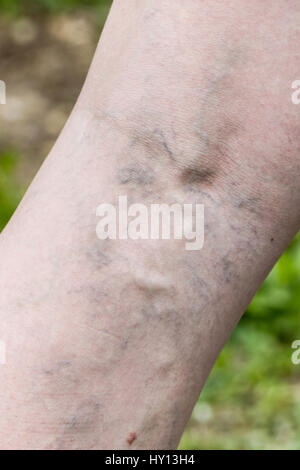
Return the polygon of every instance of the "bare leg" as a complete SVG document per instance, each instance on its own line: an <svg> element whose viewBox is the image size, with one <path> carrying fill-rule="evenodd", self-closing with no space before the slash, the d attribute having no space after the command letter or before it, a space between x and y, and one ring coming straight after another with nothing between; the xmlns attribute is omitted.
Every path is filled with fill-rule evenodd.
<svg viewBox="0 0 300 470"><path fill-rule="evenodd" d="M116 0L82 93L68 123L13 218L0 237L0 301L1 315L0 338L7 343L7 365L0 368L0 448L173 448L177 445L196 400L216 358L250 300L273 265L299 228L300 218L299 109L290 100L291 84L297 77L297 66L300 62L299 3L291 0L216 1L172 0ZM99 241L96 236L96 207L102 202L117 204L118 195L127 195L130 202L204 203L206 211L206 238L204 248L198 253L186 251L181 241Z"/></svg>

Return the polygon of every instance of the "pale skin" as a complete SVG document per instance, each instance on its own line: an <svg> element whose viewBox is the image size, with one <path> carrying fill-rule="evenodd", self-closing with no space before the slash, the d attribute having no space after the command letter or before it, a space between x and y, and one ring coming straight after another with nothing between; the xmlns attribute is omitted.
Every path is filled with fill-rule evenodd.
<svg viewBox="0 0 300 470"><path fill-rule="evenodd" d="M300 57L300 4L292 0L227 0L115 0L83 90L67 124L12 219L0 236L0 308L1 314L0 337L7 344L7 364L0 367L0 449L176 449L191 412L216 358L263 280L300 227L300 108L291 102L291 84L299 77ZM120 194L137 203L197 203L205 205L205 244L200 252L189 252L184 249L184 241L125 240L99 240L96 235L96 208L102 202L115 204Z"/></svg>

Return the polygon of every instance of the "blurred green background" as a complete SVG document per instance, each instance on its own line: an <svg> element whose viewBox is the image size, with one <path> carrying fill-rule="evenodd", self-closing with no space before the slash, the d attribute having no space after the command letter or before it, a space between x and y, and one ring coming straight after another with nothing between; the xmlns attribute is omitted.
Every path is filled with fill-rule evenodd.
<svg viewBox="0 0 300 470"><path fill-rule="evenodd" d="M300 449L300 365L294 365L291 360L293 340L300 339L300 239L298 235L277 264L259 291L219 358L202 393L180 444L180 449ZM75 101L84 79L100 32L109 9L110 1L102 0L0 0L0 79L7 83L7 105L0 105L0 231L4 227L15 209L25 189L55 140Z"/></svg>

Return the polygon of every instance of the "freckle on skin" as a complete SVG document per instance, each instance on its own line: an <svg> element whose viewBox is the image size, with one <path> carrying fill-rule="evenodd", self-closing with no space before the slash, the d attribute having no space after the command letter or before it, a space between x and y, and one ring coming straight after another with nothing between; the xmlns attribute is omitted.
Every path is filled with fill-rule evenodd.
<svg viewBox="0 0 300 470"><path fill-rule="evenodd" d="M131 432L128 436L127 441L130 446L135 440L136 440L137 436L135 432Z"/></svg>

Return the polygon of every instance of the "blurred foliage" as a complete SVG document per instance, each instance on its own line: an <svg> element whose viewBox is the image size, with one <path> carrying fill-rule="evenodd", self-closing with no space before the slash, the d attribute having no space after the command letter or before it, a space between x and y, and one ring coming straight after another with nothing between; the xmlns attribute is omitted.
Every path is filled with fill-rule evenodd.
<svg viewBox="0 0 300 470"><path fill-rule="evenodd" d="M257 294L217 361L194 411L192 418L180 444L181 449L270 449L275 448L300 449L300 366L293 365L291 359L292 352L291 343L296 339L300 339L300 237L298 236L283 255L270 274ZM108 7L111 2L107 0L0 0L0 11L13 15L25 15L69 10L75 7ZM5 226L16 207L21 195L15 172L17 157L13 151L4 151L0 156L0 230Z"/></svg>
<svg viewBox="0 0 300 470"><path fill-rule="evenodd" d="M0 154L0 231L2 230L10 218L16 208L19 201L21 197L21 190L16 178L15 172L17 160L17 156L16 153L10 150L6 150Z"/></svg>
<svg viewBox="0 0 300 470"><path fill-rule="evenodd" d="M53 13L65 10L71 10L77 7L99 7L108 6L111 4L111 0L25 0L0 0L0 11L4 12L11 15L25 15L39 13L45 13L49 12Z"/></svg>

